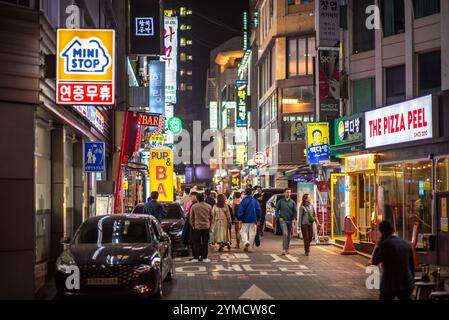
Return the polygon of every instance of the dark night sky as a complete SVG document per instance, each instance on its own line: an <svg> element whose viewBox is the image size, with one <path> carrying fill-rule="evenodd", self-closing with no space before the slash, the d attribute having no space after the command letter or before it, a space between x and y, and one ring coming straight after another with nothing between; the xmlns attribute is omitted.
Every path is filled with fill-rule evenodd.
<svg viewBox="0 0 449 320"><path fill-rule="evenodd" d="M242 12L248 10L248 0L192 0L193 19L193 25L192 29L194 65L194 99L197 106L197 110L206 117L209 115L203 113L205 101L206 73L209 66L210 52L213 49L234 36L241 36L242 24ZM210 20L218 20L218 24L222 23L230 27L228 28L221 26L207 20L206 18L210 18ZM229 29L235 29L239 31L238 33Z"/></svg>

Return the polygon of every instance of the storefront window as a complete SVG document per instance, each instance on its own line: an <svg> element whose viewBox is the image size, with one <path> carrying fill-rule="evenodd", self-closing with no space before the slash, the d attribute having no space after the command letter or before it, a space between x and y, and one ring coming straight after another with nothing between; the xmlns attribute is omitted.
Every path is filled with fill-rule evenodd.
<svg viewBox="0 0 449 320"><path fill-rule="evenodd" d="M449 158L444 158L446 159L438 159L436 165L436 188L437 192L448 192L449 190Z"/></svg>
<svg viewBox="0 0 449 320"><path fill-rule="evenodd" d="M416 221L419 225L419 234L431 233L432 229L431 208L431 177L432 165L430 160L428 161L410 162L405 164L404 172L405 182L404 190L405 192L405 219L404 223L405 231L404 239L412 241L413 227Z"/></svg>
<svg viewBox="0 0 449 320"><path fill-rule="evenodd" d="M387 164L379 166L378 178L379 177L377 206L379 215L383 216L383 220L388 220L393 223L395 230L399 237L403 238L404 233L403 231L404 227L403 218L403 199L404 191L403 187L404 181L403 168L403 164Z"/></svg>

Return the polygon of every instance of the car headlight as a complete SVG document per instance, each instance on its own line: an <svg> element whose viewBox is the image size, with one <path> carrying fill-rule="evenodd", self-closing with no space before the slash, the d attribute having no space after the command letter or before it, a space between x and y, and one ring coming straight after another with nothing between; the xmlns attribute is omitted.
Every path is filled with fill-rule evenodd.
<svg viewBox="0 0 449 320"><path fill-rule="evenodd" d="M76 265L73 255L68 251L64 251L59 257L57 260L56 265L57 270L64 273L68 274L72 273L71 267Z"/></svg>

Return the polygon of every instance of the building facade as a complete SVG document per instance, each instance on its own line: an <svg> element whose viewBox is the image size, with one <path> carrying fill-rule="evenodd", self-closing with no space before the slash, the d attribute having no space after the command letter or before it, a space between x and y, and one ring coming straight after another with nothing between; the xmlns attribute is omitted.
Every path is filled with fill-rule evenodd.
<svg viewBox="0 0 449 320"><path fill-rule="evenodd" d="M110 107L82 107L57 105L55 101L55 76L56 28L66 28L79 8L79 13L74 20L79 22L79 28L116 29L116 56L121 58L116 66L116 88L127 87L126 75L124 17L120 13L125 11L125 3L121 1L0 1L0 48L2 55L0 62L0 90L1 134L0 147L3 155L0 167L0 187L3 201L0 205L0 211L3 222L1 226L0 261L8 261L0 267L0 297L11 299L19 298L32 299L52 273L56 259L63 249L60 240L63 236L72 237L77 227L88 217L109 209L99 205L97 195L113 196L112 161L114 153L114 113ZM106 171L100 174L85 173L83 169L83 145L84 141L104 141L106 146ZM117 105L123 105L127 97L118 89L116 93Z"/></svg>

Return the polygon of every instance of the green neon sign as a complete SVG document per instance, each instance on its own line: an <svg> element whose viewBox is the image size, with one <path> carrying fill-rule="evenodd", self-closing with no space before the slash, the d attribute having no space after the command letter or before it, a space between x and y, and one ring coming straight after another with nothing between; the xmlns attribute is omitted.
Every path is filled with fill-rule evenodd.
<svg viewBox="0 0 449 320"><path fill-rule="evenodd" d="M180 118L176 117L173 117L168 120L168 129L172 132L176 134L181 132L183 128L182 125L182 121Z"/></svg>

